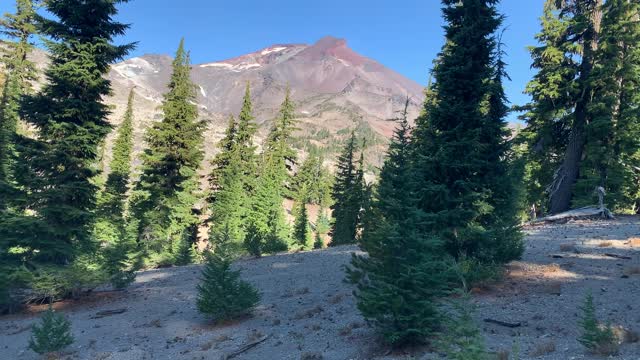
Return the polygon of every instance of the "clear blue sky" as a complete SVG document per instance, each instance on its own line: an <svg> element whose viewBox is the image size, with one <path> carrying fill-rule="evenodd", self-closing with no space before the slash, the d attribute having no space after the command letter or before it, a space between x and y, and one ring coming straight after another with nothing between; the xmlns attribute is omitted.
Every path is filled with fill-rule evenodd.
<svg viewBox="0 0 640 360"><path fill-rule="evenodd" d="M325 0L321 1L271 0L133 0L120 6L119 20L133 25L123 41L138 41L139 45L133 56L149 53L172 54L183 35L194 63L221 60L257 50L275 43L312 43L326 35L345 38L352 49L385 65L422 84L426 84L429 66L444 42L439 0ZM500 9L507 17L504 24L507 30L502 40L506 46L508 69L512 82L506 84L509 100L516 105L528 101L522 91L527 81L531 78L530 61L526 46L534 44L534 35L539 29L538 19L542 12L543 0L501 0ZM0 4L0 12L13 11L13 1L3 0Z"/></svg>

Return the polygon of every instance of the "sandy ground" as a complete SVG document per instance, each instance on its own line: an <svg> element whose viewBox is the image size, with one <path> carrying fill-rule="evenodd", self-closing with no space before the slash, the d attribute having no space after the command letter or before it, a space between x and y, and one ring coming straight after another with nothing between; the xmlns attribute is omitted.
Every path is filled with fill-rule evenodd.
<svg viewBox="0 0 640 360"><path fill-rule="evenodd" d="M343 265L347 263L356 247L339 247L324 250L239 261L235 266L243 271L243 276L262 291L262 301L253 316L223 325L213 326L196 310L195 299L200 267L192 266L140 272L135 284L123 292L98 292L81 301L57 303L56 307L72 320L75 342L63 357L70 359L130 360L147 359L220 359L252 342L267 337L264 341L238 355L234 359L434 359L438 357L419 348L403 353L389 353L359 315L349 285L344 283ZM519 349L521 359L591 359L576 340L579 306L588 290L594 294L600 319L640 331L640 276L630 270L640 265L640 240L630 241L640 233L640 218L626 217L614 221L582 221L551 225L541 225L527 228L527 249L522 261L510 264L508 274L503 282L474 290L478 311L477 316L491 351ZM43 308L31 308L29 312L0 318L0 360L39 358L27 346L30 334L29 327ZM616 359L640 360L640 344L623 344L621 354ZM522 324L515 329L483 322L486 318ZM126 309L123 313L95 319L98 311ZM609 258L605 253L628 256L632 259ZM550 352L539 357L533 354L544 347Z"/></svg>

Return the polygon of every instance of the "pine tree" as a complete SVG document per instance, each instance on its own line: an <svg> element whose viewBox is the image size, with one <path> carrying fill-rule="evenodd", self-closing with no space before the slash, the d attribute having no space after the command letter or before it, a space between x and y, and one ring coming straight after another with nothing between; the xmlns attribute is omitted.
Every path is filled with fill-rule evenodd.
<svg viewBox="0 0 640 360"><path fill-rule="evenodd" d="M565 39L571 38L570 42L574 44L574 51L580 58L577 75L573 85L576 89L572 92L574 109L571 118L571 128L562 161L554 176L553 182L549 185L550 209L551 214L568 210L571 204L572 196L572 190L578 177L586 141L586 127L593 117L589 111L590 103L593 98L593 87L590 79L592 75L600 21L602 0L589 0L587 1L571 1L561 4L560 16L569 19ZM576 46L579 42L580 46Z"/></svg>
<svg viewBox="0 0 640 360"><path fill-rule="evenodd" d="M293 239L302 249L309 250L313 246L312 241L307 208L306 206L308 202L308 196L304 187L298 196L297 196L295 208L295 216L293 228Z"/></svg>
<svg viewBox="0 0 640 360"><path fill-rule="evenodd" d="M528 124L518 135L518 142L526 145L525 155L526 167L524 181L526 192L526 203L538 212L545 213L548 209L548 195L545 188L552 182L555 171L559 166L566 148L570 130L570 116L573 105L571 90L579 66L571 55L573 44L566 43L563 38L568 26L567 21L559 17L554 0L547 0L544 5L544 14L541 18L542 31L535 36L541 46L529 48L533 61L532 66L537 72L533 79L528 83L525 92L531 96L532 102L521 108L526 113L520 117Z"/></svg>
<svg viewBox="0 0 640 360"><path fill-rule="evenodd" d="M258 172L256 148L253 144L253 139L257 129L256 125L253 121L251 98L249 84L247 84L243 100L243 105L237 123L231 119L225 138L221 144L221 153L216 157L212 179L213 196L211 208L212 214L211 219L210 238L215 239L227 226L233 240L231 247L239 251L243 245L247 243L246 234L251 222L249 218L253 203L252 198L255 193L256 185L256 176ZM254 235L259 236L255 228Z"/></svg>
<svg viewBox="0 0 640 360"><path fill-rule="evenodd" d="M331 246L353 243L356 241L357 232L360 222L363 188L361 171L356 166L354 159L356 148L355 132L352 132L346 146L338 159L336 174L332 194L334 203L331 207L334 220L333 226L331 231L332 239Z"/></svg>
<svg viewBox="0 0 640 360"><path fill-rule="evenodd" d="M209 178L209 181L212 194L209 200L213 204L216 200L216 195L222 188L222 180L225 169L229 166L235 147L237 128L237 124L233 116L230 116L228 125L225 131L225 135L217 145L220 151L214 158L211 164L213 168Z"/></svg>
<svg viewBox="0 0 640 360"><path fill-rule="evenodd" d="M0 21L0 33L11 41L4 43L6 47L0 53L0 63L3 67L0 76L0 264L0 312L11 311L19 303L12 292L12 288L20 287L24 284L14 278L14 274L20 272L20 265L24 260L23 255L9 249L23 241L23 236L16 234L16 230L23 232L30 223L25 223L24 204L25 193L19 182L21 175L18 169L20 163L17 159L20 136L17 131L20 120L19 109L21 96L32 93L31 83L37 76L35 65L27 58L33 47L30 41L36 31L34 6L30 0L16 0L16 14L6 14Z"/></svg>
<svg viewBox="0 0 640 360"><path fill-rule="evenodd" d="M319 208L317 217L316 222L315 230L314 249L319 249L325 247L325 243L324 239L326 234L330 231L330 222L327 216L323 207Z"/></svg>
<svg viewBox="0 0 640 360"><path fill-rule="evenodd" d="M240 168L242 171L242 183L247 195L243 202L250 205L249 197L254 191L256 186L255 181L258 167L257 162L256 147L253 142L257 130L257 126L254 121L253 110L249 83L247 83L245 93L243 99L243 104L238 119L236 138L236 150L238 153Z"/></svg>
<svg viewBox="0 0 640 360"><path fill-rule="evenodd" d="M227 320L233 319L248 313L257 305L260 300L260 294L247 282L241 279L239 271L234 271L230 269L231 263L225 256L217 253L208 253L207 255L205 267L202 274L201 284L198 285L197 307L200 312L210 317L217 323Z"/></svg>
<svg viewBox="0 0 640 360"><path fill-rule="evenodd" d="M602 326L597 319L596 311L592 294L588 293L586 298L584 304L580 309L582 312L582 316L579 322L579 325L582 329L582 334L577 340L591 352L603 355L615 355L618 351L618 345L612 330L610 326Z"/></svg>
<svg viewBox="0 0 640 360"><path fill-rule="evenodd" d="M285 220L283 202L289 180L289 169L291 164L295 162L295 153L289 144L295 123L294 118L294 108L290 96L289 90L287 90L279 115L275 120L271 130L267 138L262 156L258 179L255 188L248 220L253 228L252 239L248 242L253 250L253 255L259 255L263 252L274 252L287 250L288 227Z"/></svg>
<svg viewBox="0 0 640 360"><path fill-rule="evenodd" d="M32 327L32 336L29 341L29 348L39 354L45 354L62 350L73 343L74 339L71 333L71 323L62 315L55 312L50 305L48 310L44 314L40 325L34 324Z"/></svg>
<svg viewBox="0 0 640 360"><path fill-rule="evenodd" d="M638 199L637 194L638 177L630 164L638 163L639 136L640 124L638 120L640 100L638 94L640 83L639 71L640 67L640 3L623 0L605 1L601 8L602 18L597 36L598 45L594 55L594 65L590 77L590 82L594 92L594 96L588 109L590 119L585 128L585 147L578 178L573 191L572 203L576 206L592 205L597 202L593 189L601 186L606 190L609 207L618 210L632 209Z"/></svg>
<svg viewBox="0 0 640 360"><path fill-rule="evenodd" d="M202 137L203 123L198 120L198 112L196 102L196 88L190 77L190 60L182 39L179 45L172 65L173 71L162 106L164 116L162 121L156 123L148 130L147 139L148 148L144 151L141 177L135 188L135 201L133 207L133 216L139 220L138 231L139 240L151 251L171 257L176 255L176 251L193 225L199 220L193 209L199 199L198 191L197 170L203 158Z"/></svg>
<svg viewBox="0 0 640 360"><path fill-rule="evenodd" d="M451 308L452 316L448 323L447 329L441 346L445 352L447 359L458 360L488 360L492 358L487 351L484 342L483 336L478 326L475 322L473 316L475 309L471 302L471 297L468 292L464 292L461 297L451 303Z"/></svg>
<svg viewBox="0 0 640 360"><path fill-rule="evenodd" d="M19 121L19 103L21 96L31 93L32 89L31 82L36 80L37 74L35 64L27 58L32 49L31 38L36 32L35 19L36 14L34 6L31 0L16 0L16 14L5 14L5 18L0 20L0 33L16 41L6 43L6 48L0 58L6 72L6 78L2 82L0 102L0 212L5 211L12 202L15 204L19 195L15 182L14 170L16 151L17 130Z"/></svg>
<svg viewBox="0 0 640 360"><path fill-rule="evenodd" d="M495 34L503 19L496 11L495 1L479 0L443 0L443 13L447 23L445 27L447 42L443 48L433 73L435 101L425 104L424 118L418 122L415 141L416 173L419 185L416 195L419 199L418 206L425 214L423 222L425 232L442 240L451 256L457 257L464 254L484 262L505 263L520 256L521 248L520 235L516 228L515 216L506 217L515 204L501 180L509 175L507 160L509 145L505 143L504 97L499 80L504 76L498 64Z"/></svg>
<svg viewBox="0 0 640 360"><path fill-rule="evenodd" d="M306 188L309 198L309 203L324 206L329 206L331 199L332 177L329 171L323 164L324 160L318 150L312 147L307 156L298 169L291 183L291 192L298 195L303 187Z"/></svg>
<svg viewBox="0 0 640 360"><path fill-rule="evenodd" d="M438 310L437 298L446 291L447 267L442 257L442 244L439 239L423 231L420 226L424 215L418 207L412 165L413 150L409 135L410 129L407 117L408 101L388 150L387 157L381 172L376 194L364 220L364 231L359 244L362 250L367 252L368 256L354 255L350 266L347 270L348 279L357 285L356 296L358 308L364 317L376 326L388 343L399 345L423 342L438 330L442 320Z"/></svg>
<svg viewBox="0 0 640 360"><path fill-rule="evenodd" d="M107 273L113 286L117 288L124 288L135 279L135 271L134 260L136 256L137 245L134 238L127 234L126 213L129 180L131 169L133 142L133 112L134 90L131 89L128 98L127 106L121 123L117 130L117 134L113 146L113 156L105 185L98 197L94 237L101 243L104 260L103 267Z"/></svg>
<svg viewBox="0 0 640 360"><path fill-rule="evenodd" d="M212 214L210 218L211 226L209 236L213 242L224 232L231 237L230 243L235 244L236 250L239 250L239 245L242 241L244 234L242 227L242 220L246 210L238 205L243 198L243 191L241 173L238 154L236 147L237 123L231 115L224 137L218 145L220 151L212 162L213 169L210 176L210 183L211 193L209 200Z"/></svg>
<svg viewBox="0 0 640 360"><path fill-rule="evenodd" d="M607 194L607 206L617 210L627 210L636 208L638 177L631 164L638 160L637 90L638 46L638 3L626 1L604 1L598 0L560 2L549 0L545 6L541 33L538 37L544 45L532 49L533 66L541 70L526 88L534 100L526 106L528 113L523 117L529 124L520 137L528 146L527 184L528 202L540 206L545 204L540 200L549 197L549 212L558 212L573 208L596 203L594 188L603 187Z"/></svg>
<svg viewBox="0 0 640 360"><path fill-rule="evenodd" d="M79 253L94 251L96 243L90 239L97 188L91 181L97 172L93 165L98 155L98 148L110 130L107 120L109 109L101 100L110 93L110 83L104 75L109 71L109 65L123 57L133 48L134 44L112 45L113 38L124 34L128 26L111 20L117 13L116 5L124 1L119 0L81 1L52 0L45 2L46 11L57 18L53 19L37 17L42 33L52 39L45 42L50 52L51 64L45 73L47 82L38 94L25 96L21 104L20 115L30 125L38 130L37 140L24 139L20 145L21 183L29 193L25 206L36 215L17 223L10 235L34 250L35 257L43 261L65 264Z"/></svg>

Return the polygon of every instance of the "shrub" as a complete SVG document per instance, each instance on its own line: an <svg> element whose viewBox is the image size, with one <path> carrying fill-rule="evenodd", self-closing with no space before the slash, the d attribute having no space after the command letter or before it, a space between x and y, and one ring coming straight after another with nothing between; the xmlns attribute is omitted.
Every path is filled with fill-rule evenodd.
<svg viewBox="0 0 640 360"><path fill-rule="evenodd" d="M592 353L600 355L613 355L617 354L619 346L612 329L610 326L601 325L598 320L592 294L590 292L586 297L584 305L580 308L583 314L579 324L582 329L582 334L578 339L579 342Z"/></svg>
<svg viewBox="0 0 640 360"><path fill-rule="evenodd" d="M29 348L39 354L44 354L59 351L72 344L74 339L70 331L71 323L62 315L57 313L50 307L44 314L42 318L41 325L34 324L32 328L32 336L29 342Z"/></svg>
<svg viewBox="0 0 640 360"><path fill-rule="evenodd" d="M91 290L103 284L109 280L107 275L100 266L98 261L90 257L80 257L74 261L71 265L65 267L53 266L40 266L35 269L27 285L32 291L31 301L51 302L58 299L77 297L84 292Z"/></svg>
<svg viewBox="0 0 640 360"><path fill-rule="evenodd" d="M202 275L201 284L198 285L197 307L200 312L209 316L217 322L233 319L248 313L258 304L260 297L259 292L248 283L240 279L240 271L231 271L230 267L231 263L227 258L218 254L207 253L206 262Z"/></svg>
<svg viewBox="0 0 640 360"><path fill-rule="evenodd" d="M466 286L472 287L476 286L480 286L488 282L496 281L501 279L503 275L504 269L503 267L494 263L485 263L473 258L463 256L458 261L456 266L459 277L462 277Z"/></svg>
<svg viewBox="0 0 640 360"><path fill-rule="evenodd" d="M18 266L14 267L10 266L2 266L0 269L0 314L12 313L20 308L24 300L24 292L27 288L32 276L31 272L23 266Z"/></svg>

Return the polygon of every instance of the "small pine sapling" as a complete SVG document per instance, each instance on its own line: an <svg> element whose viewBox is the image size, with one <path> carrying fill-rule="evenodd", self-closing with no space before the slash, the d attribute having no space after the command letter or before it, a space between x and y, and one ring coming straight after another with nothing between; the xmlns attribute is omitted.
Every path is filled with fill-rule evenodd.
<svg viewBox="0 0 640 360"><path fill-rule="evenodd" d="M61 314L56 313L50 305L48 310L43 315L40 325L34 324L32 328L32 336L29 342L29 348L39 354L45 354L59 351L72 344L74 340L70 330L71 326L71 322Z"/></svg>
<svg viewBox="0 0 640 360"><path fill-rule="evenodd" d="M579 322L579 325L582 329L582 333L578 340L588 350L594 354L605 355L614 355L618 353L618 344L612 329L610 326L605 326L599 323L596 313L593 296L590 292L586 297L584 304L580 309L582 312L582 316Z"/></svg>
<svg viewBox="0 0 640 360"><path fill-rule="evenodd" d="M207 253L205 267L202 274L201 284L198 285L197 307L200 312L210 317L216 322L220 322L233 319L249 313L258 303L260 299L260 295L256 289L249 283L240 279L240 272L231 270L231 262L227 257L212 253Z"/></svg>

